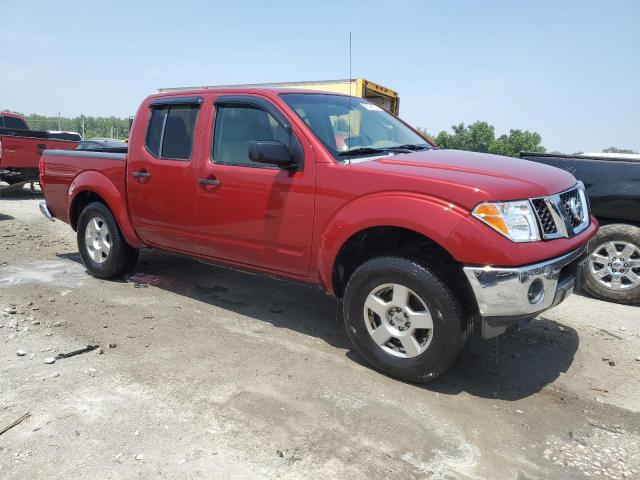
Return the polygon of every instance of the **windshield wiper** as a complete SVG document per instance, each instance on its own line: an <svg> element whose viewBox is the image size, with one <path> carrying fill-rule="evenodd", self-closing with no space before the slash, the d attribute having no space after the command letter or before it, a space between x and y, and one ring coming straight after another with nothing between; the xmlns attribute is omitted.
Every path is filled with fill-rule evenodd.
<svg viewBox="0 0 640 480"><path fill-rule="evenodd" d="M384 148L361 147L357 148L338 153L339 156L359 155L362 154L369 154L384 153L390 149Z"/></svg>
<svg viewBox="0 0 640 480"><path fill-rule="evenodd" d="M387 150L421 150L430 149L431 147L425 144L403 144L405 145L401 145L392 147L388 147Z"/></svg>
<svg viewBox="0 0 640 480"><path fill-rule="evenodd" d="M405 144L397 146L380 148L368 147L360 147L345 151L338 154L340 156L345 156L367 154L372 154L390 152L403 152L408 153L412 151L430 149L431 147L425 144Z"/></svg>

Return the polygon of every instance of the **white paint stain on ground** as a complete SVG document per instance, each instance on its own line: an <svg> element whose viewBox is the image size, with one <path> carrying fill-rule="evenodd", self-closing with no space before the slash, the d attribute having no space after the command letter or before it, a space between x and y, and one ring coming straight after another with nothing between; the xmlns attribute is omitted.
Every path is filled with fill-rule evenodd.
<svg viewBox="0 0 640 480"><path fill-rule="evenodd" d="M40 283L69 288L78 288L87 280L87 274L82 265L72 261L62 260L41 261L35 264L23 265L11 265L0 268L0 289L23 284L36 284Z"/></svg>
<svg viewBox="0 0 640 480"><path fill-rule="evenodd" d="M470 479L481 479L475 474L475 470L480 454L477 447L465 442L459 444L454 452L445 451L438 449L433 450L435 457L428 461L424 461L416 456L413 452L407 452L401 456L402 460L408 463L427 475L430 480L447 480L452 478L456 478L460 475Z"/></svg>
<svg viewBox="0 0 640 480"><path fill-rule="evenodd" d="M440 448L431 448L432 459L423 459L419 454L409 451L402 455L401 459L426 474L430 480L444 480L461 477L471 479L478 479L483 478L476 473L476 468L481 455L479 448L468 441L459 427L442 422L428 411L419 408L420 417L428 421L431 431L441 437Z"/></svg>

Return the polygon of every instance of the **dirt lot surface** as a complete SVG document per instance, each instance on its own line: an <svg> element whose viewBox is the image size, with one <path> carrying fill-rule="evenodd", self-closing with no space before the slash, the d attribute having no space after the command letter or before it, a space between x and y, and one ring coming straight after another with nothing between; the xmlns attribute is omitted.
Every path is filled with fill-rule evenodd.
<svg viewBox="0 0 640 480"><path fill-rule="evenodd" d="M143 252L135 272L121 281L102 281L88 276L80 263L73 230L59 222L47 222L37 210L39 195L26 190L0 198L0 430L29 412L30 416L0 436L0 479L140 478L267 479L509 479L640 478L640 307L615 305L576 295L557 308L463 354L450 374L427 386L407 384L386 377L366 367L347 345L336 302L316 289L224 269L152 250ZM97 344L98 350L46 363L53 356Z"/></svg>

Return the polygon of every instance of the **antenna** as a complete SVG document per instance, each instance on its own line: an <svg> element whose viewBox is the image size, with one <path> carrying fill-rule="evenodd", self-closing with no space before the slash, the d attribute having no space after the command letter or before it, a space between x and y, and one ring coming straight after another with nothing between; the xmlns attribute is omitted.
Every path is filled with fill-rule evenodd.
<svg viewBox="0 0 640 480"><path fill-rule="evenodd" d="M352 76L352 34L353 33L349 32L349 103L348 126L348 138L350 143L351 137L351 129L352 107L352 102L351 104L353 83ZM349 155L348 159L349 165L351 162L351 158ZM347 148L350 149L350 145L348 145Z"/></svg>

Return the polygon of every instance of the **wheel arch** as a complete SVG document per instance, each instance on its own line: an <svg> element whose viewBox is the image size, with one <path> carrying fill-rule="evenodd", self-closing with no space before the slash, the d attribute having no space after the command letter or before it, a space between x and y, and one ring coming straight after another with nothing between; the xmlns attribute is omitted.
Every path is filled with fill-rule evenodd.
<svg viewBox="0 0 640 480"><path fill-rule="evenodd" d="M335 294L334 281L334 271L339 254L348 246L348 241L373 229L399 229L394 231L409 231L426 238L452 257L445 247L448 238L458 225L469 213L465 210L441 199L427 196L423 194L400 192L382 192L357 199L343 206L326 224L319 238L316 263L319 279L329 293Z"/></svg>
<svg viewBox="0 0 640 480"><path fill-rule="evenodd" d="M68 192L69 203L68 212L69 222L73 229L77 230L77 222L80 214L86 206L95 201L105 204L113 215L127 243L136 249L145 246L137 235L128 214L128 210L125 197L109 178L100 172L92 171L84 171L71 182Z"/></svg>
<svg viewBox="0 0 640 480"><path fill-rule="evenodd" d="M371 259L384 256L396 256L409 259L431 270L445 282L459 301L462 309L463 319L462 327L465 331L479 311L477 302L470 284L463 272L462 267L447 250L438 243L421 233L406 228L394 226L374 226L354 233L340 248L334 262L332 272L332 282L333 292L338 298L342 297L347 284L351 276L359 266Z"/></svg>

